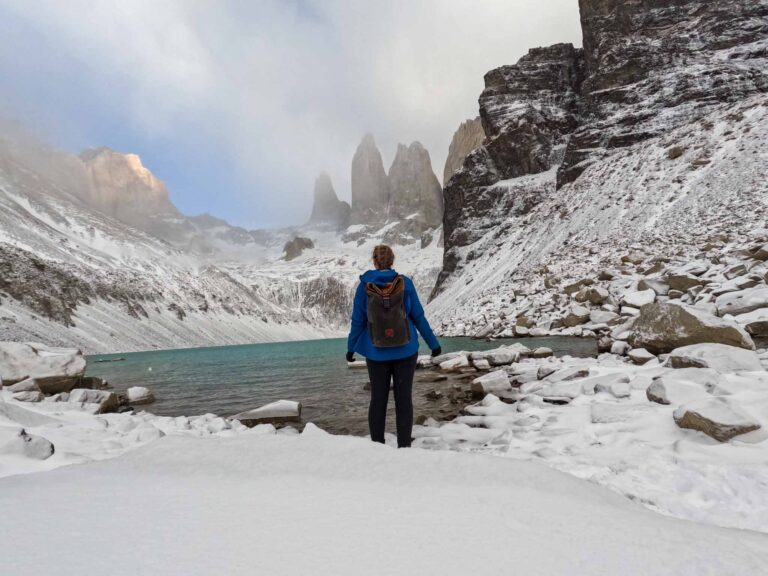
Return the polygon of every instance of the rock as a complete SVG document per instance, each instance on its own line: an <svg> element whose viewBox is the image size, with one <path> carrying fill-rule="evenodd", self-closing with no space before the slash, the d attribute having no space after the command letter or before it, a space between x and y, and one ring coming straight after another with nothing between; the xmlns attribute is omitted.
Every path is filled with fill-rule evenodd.
<svg viewBox="0 0 768 576"><path fill-rule="evenodd" d="M298 423L301 419L302 406L300 402L285 400L280 400L268 404L256 409L239 413L230 418L236 420L248 427L253 427L260 424L273 424Z"/></svg>
<svg viewBox="0 0 768 576"><path fill-rule="evenodd" d="M433 366L432 360L432 356L428 354L423 355L419 355L417 359L417 368L429 368Z"/></svg>
<svg viewBox="0 0 768 576"><path fill-rule="evenodd" d="M5 390L15 393L20 392L42 392L37 382L34 378L28 378L17 383L9 386L5 386Z"/></svg>
<svg viewBox="0 0 768 576"><path fill-rule="evenodd" d="M630 263L635 265L639 265L644 261L646 257L644 253L637 251L635 251L622 257L621 260L622 263Z"/></svg>
<svg viewBox="0 0 768 576"><path fill-rule="evenodd" d="M655 355L652 354L643 348L636 348L630 350L627 354L631 361L636 364L641 365L645 364L651 360L655 359Z"/></svg>
<svg viewBox="0 0 768 576"><path fill-rule="evenodd" d="M747 313L738 315L734 319L738 324L743 326L750 335L764 338L768 337L768 308L761 308Z"/></svg>
<svg viewBox="0 0 768 576"><path fill-rule="evenodd" d="M759 248L754 252L753 257L757 260L764 261L768 260L768 243Z"/></svg>
<svg viewBox="0 0 768 576"><path fill-rule="evenodd" d="M620 392L623 388L617 385L625 384L629 385L630 379L626 373L611 373L584 379L579 382L584 394L593 395L597 391L608 391L610 394L612 387L616 386L616 393Z"/></svg>
<svg viewBox="0 0 768 576"><path fill-rule="evenodd" d="M27 378L35 379L39 387L44 394L52 394L69 391L75 386L83 375L86 367L86 360L80 351L76 349L56 348L34 343L28 343L0 342L0 380L6 385L13 384Z"/></svg>
<svg viewBox="0 0 768 576"><path fill-rule="evenodd" d="M477 397L483 397L487 394L497 394L511 390L511 383L505 370L497 370L474 379L471 384L471 390L473 395Z"/></svg>
<svg viewBox="0 0 768 576"><path fill-rule="evenodd" d="M45 438L34 435L29 435L23 428L15 427L6 427L4 426L0 428L0 455L5 456L19 456L39 460L44 460L53 455L55 450L53 444Z"/></svg>
<svg viewBox="0 0 768 576"><path fill-rule="evenodd" d="M434 389L432 390L431 390L425 394L425 398L429 400L435 401L443 398L444 396L443 392L439 390L435 389Z"/></svg>
<svg viewBox="0 0 768 576"><path fill-rule="evenodd" d="M129 404L136 405L149 404L155 402L155 396L147 387L135 386L127 389L126 393L127 399Z"/></svg>
<svg viewBox="0 0 768 576"><path fill-rule="evenodd" d="M574 327L586 323L590 318L590 310L584 306L578 305L573 305L563 320L563 326L568 327Z"/></svg>
<svg viewBox="0 0 768 576"><path fill-rule="evenodd" d="M370 381L369 381L364 384L363 385L363 390L366 391L370 391L371 389L371 385Z"/></svg>
<svg viewBox="0 0 768 576"><path fill-rule="evenodd" d="M604 269L599 272L598 276L598 280L605 281L609 281L614 279L618 277L618 273L616 271L608 270Z"/></svg>
<svg viewBox="0 0 768 576"><path fill-rule="evenodd" d="M702 432L720 442L726 442L735 437L761 428L761 424L727 397L712 397L680 406L674 412L674 419L679 428L692 429Z"/></svg>
<svg viewBox="0 0 768 576"><path fill-rule="evenodd" d="M555 372L560 368L559 364L542 364L538 369L536 373L536 378L539 380L543 380L547 377Z"/></svg>
<svg viewBox="0 0 768 576"><path fill-rule="evenodd" d="M761 308L768 308L768 286L761 286L744 290L724 294L718 297L715 302L718 310L718 315L723 316L726 314L739 315L751 312Z"/></svg>
<svg viewBox="0 0 768 576"><path fill-rule="evenodd" d="M475 368L479 370L489 370L490 368L490 364L488 360L484 358L479 358L477 359L473 359L472 362Z"/></svg>
<svg viewBox="0 0 768 576"><path fill-rule="evenodd" d="M351 223L377 223L386 221L390 194L388 180L384 167L381 155L371 134L367 134L360 143L353 157L351 171Z"/></svg>
<svg viewBox="0 0 768 576"><path fill-rule="evenodd" d="M543 347L539 347L534 350L532 354L532 358L547 358L553 356L553 352L551 348Z"/></svg>
<svg viewBox="0 0 768 576"><path fill-rule="evenodd" d="M309 224L326 224L337 230L346 227L348 223L351 209L348 203L338 199L329 175L324 172L317 177L314 187L314 196L312 213L309 220Z"/></svg>
<svg viewBox="0 0 768 576"><path fill-rule="evenodd" d="M479 117L472 120L467 120L462 123L454 134L451 142L449 148L444 169L443 180L445 186L454 173L462 168L465 159L469 154L483 143L485 136L480 118Z"/></svg>
<svg viewBox="0 0 768 576"><path fill-rule="evenodd" d="M625 293L623 297L623 304L639 309L644 305L653 303L656 297L656 292L649 288L648 290Z"/></svg>
<svg viewBox="0 0 768 576"><path fill-rule="evenodd" d="M679 291L680 293L684 293L691 288L702 285L702 281L697 277L690 274L669 274L664 279L670 290Z"/></svg>
<svg viewBox="0 0 768 576"><path fill-rule="evenodd" d="M89 407L94 413L99 414L118 411L119 403L119 397L113 392L76 388L69 393L69 403L79 404L83 407Z"/></svg>
<svg viewBox="0 0 768 576"><path fill-rule="evenodd" d="M283 248L284 256L283 255L284 260L289 261L298 257L302 254L304 250L314 248L314 244L311 239L304 237L298 237L298 236L285 243Z"/></svg>
<svg viewBox="0 0 768 576"><path fill-rule="evenodd" d="M389 205L389 218L407 219L417 213L428 227L436 227L441 225L443 209L442 189L438 180L433 171L429 154L420 142L414 142L407 146L399 144L388 175Z"/></svg>
<svg viewBox="0 0 768 576"><path fill-rule="evenodd" d="M753 351L722 344L706 343L686 346L675 349L670 353L667 362L672 368L710 368L721 373L744 371L764 371L759 356Z"/></svg>
<svg viewBox="0 0 768 576"><path fill-rule="evenodd" d="M630 342L634 348L644 348L655 354L665 353L679 347L707 342L725 344L754 350L754 343L744 329L735 323L712 315L694 308L670 302L664 303L658 302L644 306L632 329Z"/></svg>
<svg viewBox="0 0 768 576"><path fill-rule="evenodd" d="M603 310L591 310L590 313L589 321L594 324L606 324L610 322L614 321L619 318L619 315L614 312Z"/></svg>
<svg viewBox="0 0 768 576"><path fill-rule="evenodd" d="M451 371L470 366L469 365L469 360L467 356L463 354L459 355L444 361L439 364L440 369L447 371Z"/></svg>
<svg viewBox="0 0 768 576"><path fill-rule="evenodd" d="M670 300L673 300L681 298L684 294L684 292L677 290L672 290L672 289L668 292L668 296Z"/></svg>
<svg viewBox="0 0 768 576"><path fill-rule="evenodd" d="M468 353L461 351L457 352L450 352L442 354L438 356L433 357L431 361L433 365L438 366L442 363L448 360L453 359L459 356L466 355ZM481 355L477 357L485 357ZM474 356L475 353L472 353L474 359Z"/></svg>
<svg viewBox="0 0 768 576"><path fill-rule="evenodd" d="M638 290L642 292L649 290L653 290L657 295L661 295L663 296L668 294L670 289L669 285L664 281L659 279L655 279L643 278L638 283Z"/></svg>
<svg viewBox="0 0 768 576"><path fill-rule="evenodd" d="M45 397L43 393L38 390L28 390L14 393L12 397L14 400L24 402L38 402L42 401Z"/></svg>
<svg viewBox="0 0 768 576"><path fill-rule="evenodd" d="M365 360L356 360L352 362L347 362L347 367L350 369L367 369L367 364Z"/></svg>
<svg viewBox="0 0 768 576"><path fill-rule="evenodd" d="M599 305L605 302L610 296L607 290L601 287L586 287L581 289L575 294L574 299L579 303L588 302L594 305Z"/></svg>
<svg viewBox="0 0 768 576"><path fill-rule="evenodd" d="M487 351L485 357L491 366L498 366L507 365L517 361L520 356L520 351L507 347L493 350Z"/></svg>
<svg viewBox="0 0 768 576"><path fill-rule="evenodd" d="M598 353L602 353L611 352L613 344L613 340L607 336L603 336L599 338L597 343Z"/></svg>
<svg viewBox="0 0 768 576"><path fill-rule="evenodd" d="M698 400L709 396L703 386L696 384L679 380L672 376L660 376L655 378L646 390L646 395L649 401L665 405L673 404L677 405Z"/></svg>
<svg viewBox="0 0 768 576"><path fill-rule="evenodd" d="M568 381L589 376L589 369L575 366L569 366L558 370L546 376L545 380L550 383L556 383Z"/></svg>
<svg viewBox="0 0 768 576"><path fill-rule="evenodd" d="M584 278L574 283L564 286L563 290L566 294L571 295L575 294L585 287L594 284L594 281L588 278Z"/></svg>
<svg viewBox="0 0 768 576"><path fill-rule="evenodd" d="M628 382L618 381L612 381L614 382L597 383L595 386L595 391L598 392L608 393L616 398L625 398L631 396L631 387Z"/></svg>
<svg viewBox="0 0 768 576"><path fill-rule="evenodd" d="M627 354L631 347L627 342L621 341L616 341L611 345L610 352L612 354L622 356Z"/></svg>
<svg viewBox="0 0 768 576"><path fill-rule="evenodd" d="M515 326L514 330L516 338L517 337L529 337L530 335L530 329L525 327L526 326Z"/></svg>

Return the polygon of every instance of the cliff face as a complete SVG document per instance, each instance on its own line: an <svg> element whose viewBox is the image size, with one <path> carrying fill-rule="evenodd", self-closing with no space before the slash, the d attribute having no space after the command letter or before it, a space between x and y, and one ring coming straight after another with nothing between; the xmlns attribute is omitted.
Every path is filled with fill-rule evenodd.
<svg viewBox="0 0 768 576"><path fill-rule="evenodd" d="M330 177L327 173L321 173L315 181L312 212L309 220L309 224L314 224L327 225L338 230L346 227L350 214L350 207L348 203L339 200L333 187Z"/></svg>
<svg viewBox="0 0 768 576"><path fill-rule="evenodd" d="M441 224L443 211L442 200L442 189L432 169L429 153L419 142L413 142L409 146L399 145L393 162L388 175L388 182L390 193L390 201L389 214L391 219L403 219L418 214L429 227L436 227Z"/></svg>
<svg viewBox="0 0 768 576"><path fill-rule="evenodd" d="M704 118L768 91L768 1L728 0L713 2L686 0L659 1L580 0L584 50L565 44L532 50L513 66L504 66L485 74L485 89L479 99L481 120L487 140L466 157L462 168L452 176L445 189L445 243L444 266L434 294L439 294L474 259L501 243L514 227L558 227L569 212L581 208L572 204L574 186L589 168L607 169L622 150L645 145L668 146L662 139L673 130L695 125ZM596 196L587 200L598 203L602 194L615 194L592 174L590 183L581 183L580 188L590 186ZM531 210L545 203L558 218L536 223ZM532 263L547 253L530 253L523 258ZM606 234L619 223L618 219L596 233ZM474 245L482 238L488 246Z"/></svg>
<svg viewBox="0 0 768 576"><path fill-rule="evenodd" d="M378 219L382 219L382 214L386 214L389 201L389 191L388 182L381 155L371 134L367 134L358 147L353 157L351 169L351 195L352 223L366 223Z"/></svg>
<svg viewBox="0 0 768 576"><path fill-rule="evenodd" d="M445 186L452 175L461 168L466 157L475 149L483 143L485 136L480 118L468 119L461 124L455 133L450 144L443 173L443 185Z"/></svg>

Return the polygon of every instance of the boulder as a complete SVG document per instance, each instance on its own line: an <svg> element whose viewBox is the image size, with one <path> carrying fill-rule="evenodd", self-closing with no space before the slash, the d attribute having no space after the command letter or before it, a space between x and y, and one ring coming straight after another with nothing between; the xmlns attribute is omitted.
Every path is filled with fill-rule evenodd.
<svg viewBox="0 0 768 576"><path fill-rule="evenodd" d="M568 366L552 373L546 376L545 380L551 383L555 383L568 381L589 376L589 368L574 366Z"/></svg>
<svg viewBox="0 0 768 576"><path fill-rule="evenodd" d="M747 313L738 315L734 319L738 324L744 326L745 330L751 335L757 337L768 337L768 308L761 308Z"/></svg>
<svg viewBox="0 0 768 576"><path fill-rule="evenodd" d="M539 347L534 350L532 354L532 358L545 358L553 356L553 352L551 348L545 347Z"/></svg>
<svg viewBox="0 0 768 576"><path fill-rule="evenodd" d="M268 404L256 409L242 412L232 416L232 419L238 421L244 425L249 427L253 427L259 424L273 424L296 423L300 422L302 407L301 403L296 401L280 400Z"/></svg>
<svg viewBox="0 0 768 576"><path fill-rule="evenodd" d="M460 354L444 361L439 364L440 369L448 371L449 370L457 370L469 366L469 361L468 357L464 354Z"/></svg>
<svg viewBox="0 0 768 576"><path fill-rule="evenodd" d="M625 293L623 296L623 305L624 305L639 309L645 305L654 302L657 293L651 289L645 290Z"/></svg>
<svg viewBox="0 0 768 576"><path fill-rule="evenodd" d="M595 391L598 392L608 393L616 398L625 398L631 396L631 387L628 382L618 381L599 383L595 384Z"/></svg>
<svg viewBox="0 0 768 576"><path fill-rule="evenodd" d="M638 290L643 291L652 290L658 295L666 296L670 290L670 286L664 281L660 279L655 279L643 278L638 283Z"/></svg>
<svg viewBox="0 0 768 576"><path fill-rule="evenodd" d="M29 435L23 428L15 427L0 427L0 455L19 456L39 460L44 460L51 456L54 452L54 445L49 441L42 437L34 435Z"/></svg>
<svg viewBox="0 0 768 576"><path fill-rule="evenodd" d="M500 348L495 350L487 351L485 357L491 366L498 366L507 365L517 361L520 356L520 352L511 348Z"/></svg>
<svg viewBox="0 0 768 576"><path fill-rule="evenodd" d="M586 323L590 318L590 310L584 306L578 305L572 305L568 314L563 319L563 326L568 327L574 327Z"/></svg>
<svg viewBox="0 0 768 576"><path fill-rule="evenodd" d="M719 343L754 350L754 343L745 330L734 322L714 316L698 309L671 302L662 303L657 302L643 307L633 327L629 340L633 347L646 349L655 354L666 353L683 346L702 343Z"/></svg>
<svg viewBox="0 0 768 576"><path fill-rule="evenodd" d="M42 392L37 382L34 378L28 378L18 382L9 386L5 386L5 390L15 393L22 392Z"/></svg>
<svg viewBox="0 0 768 576"><path fill-rule="evenodd" d="M613 340L608 336L603 336L599 338L597 343L598 353L603 353L610 352L613 344Z"/></svg>
<svg viewBox="0 0 768 576"><path fill-rule="evenodd" d="M675 410L673 416L677 425L682 428L700 431L720 442L726 442L735 437L761 428L761 424L727 397L711 397L680 406Z"/></svg>
<svg viewBox="0 0 768 576"><path fill-rule="evenodd" d="M367 364L365 360L356 360L351 362L347 362L347 364L348 368L353 369L362 369L367 368Z"/></svg>
<svg viewBox="0 0 768 576"><path fill-rule="evenodd" d="M119 397L113 392L97 390L77 388L70 391L68 401L71 403L78 404L84 407L90 408L94 413L99 414L118 411L119 403Z"/></svg>
<svg viewBox="0 0 768 576"><path fill-rule="evenodd" d="M644 261L646 257L644 253L637 251L635 251L621 257L621 263L628 263L636 265L640 264Z"/></svg>
<svg viewBox="0 0 768 576"><path fill-rule="evenodd" d="M664 280L668 285L670 290L679 291L680 293L684 293L688 290L693 287L702 285L704 283L699 278L690 274L672 274L665 276Z"/></svg>
<svg viewBox="0 0 768 576"><path fill-rule="evenodd" d="M658 376L651 382L646 391L646 395L649 401L665 405L677 405L694 401L708 397L708 394L702 385L696 383L678 379L673 376Z"/></svg>
<svg viewBox="0 0 768 576"><path fill-rule="evenodd" d="M768 308L768 286L760 286L753 288L727 293L717 297L715 303L718 310L718 315L723 316L726 314L737 315L748 313L761 308Z"/></svg>
<svg viewBox="0 0 768 576"><path fill-rule="evenodd" d="M584 394L593 395L597 391L610 391L612 387L616 386L617 392L622 388L617 385L624 384L629 385L630 377L624 373L613 373L587 378L580 381L581 388Z"/></svg>
<svg viewBox="0 0 768 576"><path fill-rule="evenodd" d="M555 372L560 368L560 364L543 364L537 369L536 374L536 379L540 380L544 379Z"/></svg>
<svg viewBox="0 0 768 576"><path fill-rule="evenodd" d="M154 395L147 387L135 386L127 389L126 396L129 404L136 405L149 404L155 401Z"/></svg>
<svg viewBox="0 0 768 576"><path fill-rule="evenodd" d="M490 364L487 359L483 358L477 358L479 359L474 359L473 358L472 363L475 368L479 370L489 370L490 368Z"/></svg>
<svg viewBox="0 0 768 576"><path fill-rule="evenodd" d="M457 352L452 352L446 353L433 357L431 361L433 365L438 366L444 362L462 355L466 355L468 353L459 351Z"/></svg>
<svg viewBox="0 0 768 576"><path fill-rule="evenodd" d="M606 324L619 318L619 315L614 312L603 310L591 310L589 321L594 324Z"/></svg>
<svg viewBox="0 0 768 576"><path fill-rule="evenodd" d="M764 261L768 260L768 244L765 244L757 249L753 255L756 260Z"/></svg>
<svg viewBox="0 0 768 576"><path fill-rule="evenodd" d="M78 382L85 372L86 362L85 358L78 349L56 348L34 343L0 342L0 379L6 384L13 384L27 378L34 378L43 393L48 394L70 391Z"/></svg>
<svg viewBox="0 0 768 576"><path fill-rule="evenodd" d="M512 390L509 378L505 370L497 370L489 373L472 380L471 388L472 394L477 397L482 397L490 393L496 394Z"/></svg>
<svg viewBox="0 0 768 576"><path fill-rule="evenodd" d="M722 344L706 343L686 346L672 350L666 362L673 368L710 368L721 373L744 371L763 371L759 356L753 351Z"/></svg>
<svg viewBox="0 0 768 576"><path fill-rule="evenodd" d="M573 298L579 303L588 302L594 305L599 305L605 302L610 296L609 292L604 288L600 287L584 287L577 292Z"/></svg>
<svg viewBox="0 0 768 576"><path fill-rule="evenodd" d="M621 341L616 341L611 344L610 353L617 355L622 356L627 354L631 347L627 342Z"/></svg>
<svg viewBox="0 0 768 576"><path fill-rule="evenodd" d="M645 364L651 360L655 359L655 355L643 348L635 348L630 350L627 354L631 361L636 364L641 365Z"/></svg>
<svg viewBox="0 0 768 576"><path fill-rule="evenodd" d="M12 397L14 400L24 402L38 402L42 401L45 397L43 393L39 391L29 390L27 391L22 391L14 393Z"/></svg>

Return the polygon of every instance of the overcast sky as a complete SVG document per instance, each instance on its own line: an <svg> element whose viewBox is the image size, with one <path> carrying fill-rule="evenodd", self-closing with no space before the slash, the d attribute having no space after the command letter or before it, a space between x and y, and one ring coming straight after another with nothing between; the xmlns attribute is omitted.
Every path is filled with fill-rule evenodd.
<svg viewBox="0 0 768 576"><path fill-rule="evenodd" d="M450 139L460 121L477 115L477 98L483 87L483 73L497 66L513 63L531 47L563 42L581 43L577 0L258 0L250 1L139 0L0 0L0 115L16 119L57 146L73 151L103 145L140 155L145 165L167 183L172 199L185 214L208 212L249 228L300 223L310 215L313 181L319 170L329 171L340 198L349 199L350 160L364 132L374 133L388 170L398 142L422 141L431 154L434 171L440 180Z"/></svg>

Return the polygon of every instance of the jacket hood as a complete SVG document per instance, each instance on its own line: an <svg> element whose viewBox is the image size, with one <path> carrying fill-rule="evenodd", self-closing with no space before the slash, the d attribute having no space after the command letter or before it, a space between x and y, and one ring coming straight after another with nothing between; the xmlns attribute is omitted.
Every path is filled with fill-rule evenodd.
<svg viewBox="0 0 768 576"><path fill-rule="evenodd" d="M369 282L380 285L385 285L391 282L398 274L394 269L387 269L385 270L368 270L362 275L360 277L361 282L368 283Z"/></svg>

